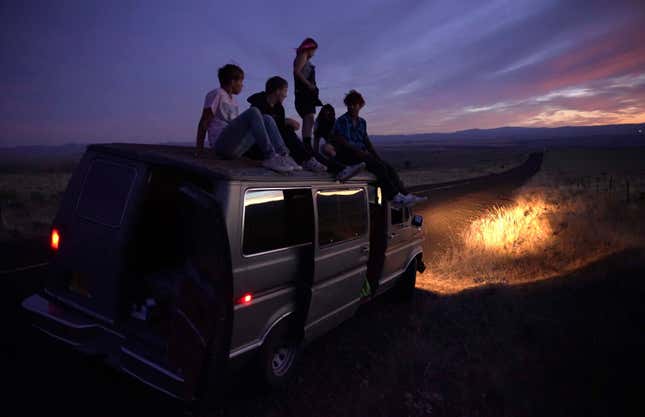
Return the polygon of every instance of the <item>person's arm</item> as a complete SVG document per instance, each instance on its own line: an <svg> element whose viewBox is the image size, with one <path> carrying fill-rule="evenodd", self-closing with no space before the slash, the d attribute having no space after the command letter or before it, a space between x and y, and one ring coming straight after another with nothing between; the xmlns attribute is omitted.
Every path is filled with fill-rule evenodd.
<svg viewBox="0 0 645 417"><path fill-rule="evenodd" d="M315 91L316 87L312 84L303 76L301 72L303 68L307 61L306 54L302 53L297 55L296 59L294 62L294 66L293 70L294 76L304 84L312 91Z"/></svg>
<svg viewBox="0 0 645 417"><path fill-rule="evenodd" d="M198 124L198 129L196 139L196 149L195 156L200 156L203 150L204 146L205 137L209 126L216 113L221 101L221 96L219 90L214 96L212 102L208 103L208 95L205 101L200 120Z"/></svg>
<svg viewBox="0 0 645 417"><path fill-rule="evenodd" d="M211 108L204 108L200 119L198 125L197 133L196 138L196 156L200 156L203 150L205 138L209 125L213 118L213 113Z"/></svg>
<svg viewBox="0 0 645 417"><path fill-rule="evenodd" d="M380 160L381 160L380 156L377 153L368 135L365 136L365 141L366 147L369 153L370 153L376 158Z"/></svg>

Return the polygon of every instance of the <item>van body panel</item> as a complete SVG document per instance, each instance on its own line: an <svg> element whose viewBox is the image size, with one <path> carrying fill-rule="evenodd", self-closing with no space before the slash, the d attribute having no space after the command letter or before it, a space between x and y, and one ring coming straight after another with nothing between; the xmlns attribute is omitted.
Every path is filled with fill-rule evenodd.
<svg viewBox="0 0 645 417"><path fill-rule="evenodd" d="M382 276L379 282L386 282L394 278L406 269L410 255L418 243L416 236L419 230L411 225L411 217L408 209L404 208L399 209L391 208L387 211L387 238Z"/></svg>

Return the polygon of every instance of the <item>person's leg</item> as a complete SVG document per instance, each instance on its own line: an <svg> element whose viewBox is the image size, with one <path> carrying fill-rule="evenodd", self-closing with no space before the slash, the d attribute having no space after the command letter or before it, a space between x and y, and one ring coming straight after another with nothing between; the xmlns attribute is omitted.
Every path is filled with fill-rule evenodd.
<svg viewBox="0 0 645 417"><path fill-rule="evenodd" d="M319 154L317 160L327 167L327 171L333 174L337 174L347 167L342 163L334 157L326 157Z"/></svg>
<svg viewBox="0 0 645 417"><path fill-rule="evenodd" d="M311 154L307 152L302 142L294 131L290 129L285 130L280 132L285 144L289 150L289 152L293 159L299 164L301 164L305 161L311 158Z"/></svg>
<svg viewBox="0 0 645 417"><path fill-rule="evenodd" d="M375 175L386 199L386 200L390 200L400 192L397 183L392 181L387 168L380 160L370 155L364 156L360 158L353 152L341 146L336 148L337 156L336 158L343 164L352 165L362 162L366 163L366 169Z"/></svg>
<svg viewBox="0 0 645 417"><path fill-rule="evenodd" d="M402 194L409 194L397 171L387 162L381 159L379 160L386 169L388 177L389 177L391 182L394 183Z"/></svg>
<svg viewBox="0 0 645 417"><path fill-rule="evenodd" d="M253 144L250 149L246 151L243 155L245 157L254 160L263 160L264 156L262 152L256 144Z"/></svg>
<svg viewBox="0 0 645 417"><path fill-rule="evenodd" d="M262 153L265 159L271 158L275 153L275 151L268 134L261 114L257 108L251 107L232 120L226 128L222 132L218 138L215 145L215 151L226 158L235 159L241 157L255 142Z"/></svg>
<svg viewBox="0 0 645 417"><path fill-rule="evenodd" d="M303 116L302 133L303 142L306 149L313 154L312 141L312 135L314 123L314 119L315 113L311 112L313 113L308 113Z"/></svg>
<svg viewBox="0 0 645 417"><path fill-rule="evenodd" d="M289 151L277 126L272 116L266 115L262 115L263 120L265 128L267 132L272 145L276 153L280 155L288 155Z"/></svg>

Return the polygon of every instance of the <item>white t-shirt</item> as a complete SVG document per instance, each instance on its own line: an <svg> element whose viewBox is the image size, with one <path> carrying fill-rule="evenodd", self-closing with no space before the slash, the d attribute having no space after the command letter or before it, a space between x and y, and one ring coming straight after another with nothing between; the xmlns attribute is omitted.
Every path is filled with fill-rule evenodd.
<svg viewBox="0 0 645 417"><path fill-rule="evenodd" d="M220 87L208 92L205 98L204 104L204 108L210 108L214 116L208 127L208 138L210 146L214 147L216 141L223 130L231 121L239 115L239 108L234 96L228 94L225 90Z"/></svg>

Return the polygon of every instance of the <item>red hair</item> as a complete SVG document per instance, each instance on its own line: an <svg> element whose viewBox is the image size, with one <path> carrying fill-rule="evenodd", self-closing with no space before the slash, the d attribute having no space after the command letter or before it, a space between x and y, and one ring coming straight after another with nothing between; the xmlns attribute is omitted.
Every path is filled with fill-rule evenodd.
<svg viewBox="0 0 645 417"><path fill-rule="evenodd" d="M312 49L317 49L318 45L316 41L312 38L306 38L306 39L302 41L298 48L296 50L297 54L299 54L307 50Z"/></svg>

